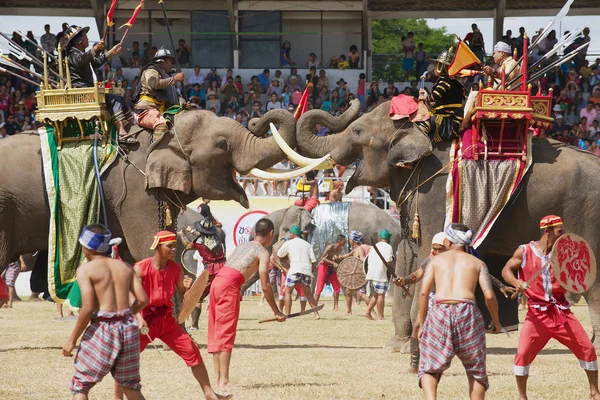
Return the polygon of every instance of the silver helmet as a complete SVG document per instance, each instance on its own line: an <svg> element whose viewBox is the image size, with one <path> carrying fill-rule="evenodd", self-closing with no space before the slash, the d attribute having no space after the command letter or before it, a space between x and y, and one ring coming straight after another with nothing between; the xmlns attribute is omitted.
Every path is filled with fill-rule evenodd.
<svg viewBox="0 0 600 400"><path fill-rule="evenodd" d="M162 47L158 50L152 60L156 62L163 61L167 58L174 59L174 58L170 50L164 48L164 46L160 46Z"/></svg>

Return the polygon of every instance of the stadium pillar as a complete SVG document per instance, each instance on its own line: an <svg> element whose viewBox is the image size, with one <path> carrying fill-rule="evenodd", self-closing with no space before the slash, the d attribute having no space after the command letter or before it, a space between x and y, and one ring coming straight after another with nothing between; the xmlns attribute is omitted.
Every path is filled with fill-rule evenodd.
<svg viewBox="0 0 600 400"><path fill-rule="evenodd" d="M372 41L372 35L371 24L369 18L368 4L368 0L362 0L362 7L363 5L362 14L362 38L363 68L367 77L367 81L371 81L371 68L370 68L372 59L370 46Z"/></svg>
<svg viewBox="0 0 600 400"><path fill-rule="evenodd" d="M496 7L494 11L494 37L493 44L494 44L501 40L503 36L504 30L504 22L506 7L506 0L497 0Z"/></svg>
<svg viewBox="0 0 600 400"><path fill-rule="evenodd" d="M237 2L233 0L227 0L227 5L229 21L231 36L233 55L233 69L239 69L239 44L238 25L238 13Z"/></svg>

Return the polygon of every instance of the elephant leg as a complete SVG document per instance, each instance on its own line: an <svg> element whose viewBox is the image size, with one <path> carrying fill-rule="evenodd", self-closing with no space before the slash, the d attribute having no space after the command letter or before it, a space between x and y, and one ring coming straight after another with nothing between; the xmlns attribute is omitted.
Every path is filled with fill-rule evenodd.
<svg viewBox="0 0 600 400"><path fill-rule="evenodd" d="M588 309L590 314L593 331L591 340L594 344L597 353L600 354L600 341L596 340L596 333L600 332L600 283L597 282L590 290L583 295L588 305Z"/></svg>
<svg viewBox="0 0 600 400"><path fill-rule="evenodd" d="M417 292L414 289L414 287L409 288L410 296L406 295L404 291L399 288L395 287L394 292L392 314L394 325L394 335L387 344L386 347L391 349L394 352L408 353L409 339L412 333L411 308Z"/></svg>

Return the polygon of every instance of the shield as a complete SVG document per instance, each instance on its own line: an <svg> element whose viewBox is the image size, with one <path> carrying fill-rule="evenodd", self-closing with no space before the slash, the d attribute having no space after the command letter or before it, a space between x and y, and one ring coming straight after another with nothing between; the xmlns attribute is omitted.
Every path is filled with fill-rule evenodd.
<svg viewBox="0 0 600 400"><path fill-rule="evenodd" d="M563 288L568 291L574 293L582 293L587 291L592 286L595 281L596 275L596 262L594 253L587 242L581 237L572 233L568 233L561 236L555 243L552 250L551 264L555 277Z"/></svg>
<svg viewBox="0 0 600 400"><path fill-rule="evenodd" d="M339 263L337 270L338 279L341 285L352 290L357 289L363 286L366 280L366 277L363 268L363 261L356 257L348 257Z"/></svg>
<svg viewBox="0 0 600 400"><path fill-rule="evenodd" d="M204 270L198 277L192 285L185 295L184 300L180 309L178 319L178 323L180 324L184 323L191 314L193 310L198 303L206 287L209 278L209 274L208 270Z"/></svg>
<svg viewBox="0 0 600 400"><path fill-rule="evenodd" d="M273 243L272 250L272 255L274 259L278 260L281 265L282 266L287 269L291 268L290 267L289 259L287 256L282 258L280 258L276 255L278 251L284 243L286 239L281 239L274 244Z"/></svg>

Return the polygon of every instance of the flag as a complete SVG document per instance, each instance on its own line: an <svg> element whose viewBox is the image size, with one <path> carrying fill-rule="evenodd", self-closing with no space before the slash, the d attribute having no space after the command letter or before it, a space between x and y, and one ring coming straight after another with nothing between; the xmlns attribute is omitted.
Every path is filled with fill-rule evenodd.
<svg viewBox="0 0 600 400"><path fill-rule="evenodd" d="M135 9L130 19L126 24L122 25L119 29L123 29L121 28L126 27L129 29L133 26L134 23L136 18L143 6L145 0L141 0L140 3Z"/></svg>
<svg viewBox="0 0 600 400"><path fill-rule="evenodd" d="M306 112L308 107L308 97L309 87L311 87L314 85L310 82L306 87L303 93L299 104L295 112L294 113L294 117L296 121L298 121L302 114Z"/></svg>
<svg viewBox="0 0 600 400"><path fill-rule="evenodd" d="M457 75L460 71L464 69L472 66L476 64L480 64L481 62L478 58L465 43L461 40L459 41L455 55L448 69L448 73L450 77Z"/></svg>
<svg viewBox="0 0 600 400"><path fill-rule="evenodd" d="M109 26L109 27L114 25L114 20L113 18L115 9L117 2L117 0L112 0L112 2L109 10L107 16L107 26Z"/></svg>

